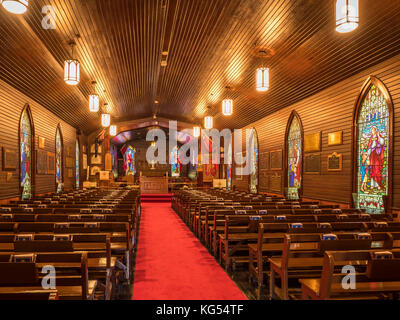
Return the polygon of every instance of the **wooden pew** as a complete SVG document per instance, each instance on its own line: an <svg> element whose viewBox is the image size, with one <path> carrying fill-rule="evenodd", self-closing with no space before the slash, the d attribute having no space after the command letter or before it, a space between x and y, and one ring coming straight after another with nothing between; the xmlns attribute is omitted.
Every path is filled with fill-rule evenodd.
<svg viewBox="0 0 400 320"><path fill-rule="evenodd" d="M56 289L60 299L80 299L84 300L93 299L95 289L97 281L93 280L89 281L88 277L87 260L87 253L51 253L47 254L13 255L0 254L0 293L6 295L16 291L16 286L22 291L35 291L42 290L42 282L43 276L41 272L44 265L51 265L55 267L57 272L56 279Z"/></svg>
<svg viewBox="0 0 400 320"><path fill-rule="evenodd" d="M312 234L300 234L296 235L290 234L286 234L284 240L282 255L281 257L272 257L268 259L270 266L269 292L270 298L277 297L284 300L289 300L289 279L314 278L321 274L323 262L323 253L327 250L343 251L354 250L371 250L373 241L371 236L356 238L356 234L350 236L336 234L336 239L323 238L324 236ZM314 246L316 241L319 237L323 237L319 241L318 245L311 249L309 245L303 247L302 243L314 243L310 246ZM384 241L384 249L391 249L392 241ZM280 287L276 286L276 278L279 278ZM331 233L326 235L331 237Z"/></svg>
<svg viewBox="0 0 400 320"><path fill-rule="evenodd" d="M353 300L364 299L398 299L398 294L400 291L400 252L394 250L387 252L380 252L376 250L372 251L325 252L323 260L323 265L320 279L300 279L303 300L310 299L318 300L349 299ZM343 278L346 274L341 273L343 265L350 265L357 268L355 274L356 286L353 288L347 288L343 287L342 282ZM360 265L364 267L360 271Z"/></svg>

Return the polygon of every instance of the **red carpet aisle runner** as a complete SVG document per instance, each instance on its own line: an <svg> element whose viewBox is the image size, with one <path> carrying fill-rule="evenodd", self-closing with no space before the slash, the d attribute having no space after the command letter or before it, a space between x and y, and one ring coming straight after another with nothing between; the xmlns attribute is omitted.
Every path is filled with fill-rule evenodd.
<svg viewBox="0 0 400 320"><path fill-rule="evenodd" d="M171 208L169 203L143 203L141 217L133 295L134 300L212 300L247 299L244 295L219 265Z"/></svg>

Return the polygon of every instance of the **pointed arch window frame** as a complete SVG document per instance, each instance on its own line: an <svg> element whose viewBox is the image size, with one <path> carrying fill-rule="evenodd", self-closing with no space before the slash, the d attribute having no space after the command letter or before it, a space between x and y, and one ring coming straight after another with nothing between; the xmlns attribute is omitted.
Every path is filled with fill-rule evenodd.
<svg viewBox="0 0 400 320"><path fill-rule="evenodd" d="M251 130L255 133L256 141L255 141L257 149L257 157L256 161L257 165L257 172L256 176L257 180L256 189L256 193L254 194L258 194L259 192L260 181L259 177L260 173L259 166L259 159L260 155L259 142L258 135L257 131L255 127L252 127ZM248 177L248 184L249 186L248 190L251 194L251 174L249 174ZM252 155L253 151L252 149L250 154L249 152L248 158L249 162L252 158Z"/></svg>
<svg viewBox="0 0 400 320"><path fill-rule="evenodd" d="M21 123L23 115L26 111L30 122L31 130L31 161L30 159L31 165L31 197L34 197L35 193L35 179L36 173L35 150L35 130L33 118L31 109L29 104L25 104L20 114L18 125L18 176L19 180L18 181L20 198L22 199L23 188L21 186Z"/></svg>
<svg viewBox="0 0 400 320"><path fill-rule="evenodd" d="M358 149L358 120L363 101L369 93L371 86L376 86L385 97L389 113L389 131L388 178L388 187L385 208L387 212L391 212L393 198L392 194L393 186L393 156L394 134L394 104L390 92L382 80L375 76L371 75L364 83L356 100L353 112L352 131L352 158L353 164L352 171L351 188L352 192L349 203L352 203L355 208L357 203L354 203L353 194L358 192Z"/></svg>
<svg viewBox="0 0 400 320"><path fill-rule="evenodd" d="M62 130L60 122L57 126L55 134L55 138L54 142L55 148L55 189L56 193L58 192L57 175L57 134L59 131L60 136L61 146L61 157L60 176L61 184L64 183L64 140Z"/></svg>
<svg viewBox="0 0 400 320"><path fill-rule="evenodd" d="M81 174L80 170L81 166L81 151L79 138L76 138L75 153L75 187L78 191L80 189L81 185Z"/></svg>
<svg viewBox="0 0 400 320"><path fill-rule="evenodd" d="M285 139L284 144L285 148L284 155L284 173L285 175L283 185L283 195L289 186L288 179L288 172L289 168L288 164L289 146L289 140L288 142L290 130L294 118L296 118L299 124L301 137L301 144L302 148L301 153L301 160L302 164L301 169L301 184L298 190L298 195L299 199L303 197L304 174L304 129L301 118L297 111L293 110L290 115L287 122L285 133Z"/></svg>

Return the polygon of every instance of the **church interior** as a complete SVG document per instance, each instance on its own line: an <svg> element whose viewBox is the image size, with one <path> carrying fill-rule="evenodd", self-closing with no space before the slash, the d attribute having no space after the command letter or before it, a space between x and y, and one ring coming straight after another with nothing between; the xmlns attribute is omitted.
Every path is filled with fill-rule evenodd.
<svg viewBox="0 0 400 320"><path fill-rule="evenodd" d="M0 0L0 300L259 300L400 300L400 131L396 123L400 122L400 1L385 0Z"/></svg>

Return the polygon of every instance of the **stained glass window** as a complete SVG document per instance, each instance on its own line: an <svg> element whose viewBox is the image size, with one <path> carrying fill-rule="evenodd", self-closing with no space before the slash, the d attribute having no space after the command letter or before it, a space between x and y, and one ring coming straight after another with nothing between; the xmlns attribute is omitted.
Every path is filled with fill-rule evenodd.
<svg viewBox="0 0 400 320"><path fill-rule="evenodd" d="M227 190L231 190L232 184L232 143L230 142L228 146L228 157L226 167L227 170L226 179L227 180L226 185Z"/></svg>
<svg viewBox="0 0 400 320"><path fill-rule="evenodd" d="M256 131L253 128L250 138L250 192L253 193L257 193L258 181L258 139Z"/></svg>
<svg viewBox="0 0 400 320"><path fill-rule="evenodd" d="M57 127L56 134L56 183L57 193L58 193L62 192L63 188L63 172L62 168L63 164L62 154L63 144L61 133L59 127Z"/></svg>
<svg viewBox="0 0 400 320"><path fill-rule="evenodd" d="M76 189L79 189L80 185L80 177L79 173L80 169L79 162L80 156L79 143L77 139L76 141L76 174Z"/></svg>
<svg viewBox="0 0 400 320"><path fill-rule="evenodd" d="M124 167L126 175L135 175L136 171L135 160L135 155L136 151L133 147L129 145L126 149L125 153L124 154Z"/></svg>
<svg viewBox="0 0 400 320"><path fill-rule="evenodd" d="M384 211L384 207L383 196L388 195L388 175L389 143L389 130L390 126L389 119L389 108L385 96L375 85L371 85L369 90L361 105L358 115L357 131L358 167L357 183L358 207L366 210L371 213L378 213Z"/></svg>
<svg viewBox="0 0 400 320"><path fill-rule="evenodd" d="M179 151L176 145L172 150L171 153L171 177L179 177L180 175L181 165L179 161L179 156L178 158Z"/></svg>
<svg viewBox="0 0 400 320"><path fill-rule="evenodd" d="M32 198L32 126L29 114L29 109L25 108L22 114L20 124L20 175L21 197L23 200Z"/></svg>
<svg viewBox="0 0 400 320"><path fill-rule="evenodd" d="M298 118L295 115L292 119L289 130L288 139L288 157L287 161L288 169L288 186L287 197L290 199L299 199L299 190L301 187L302 179L301 175L302 171L302 135L300 125Z"/></svg>

